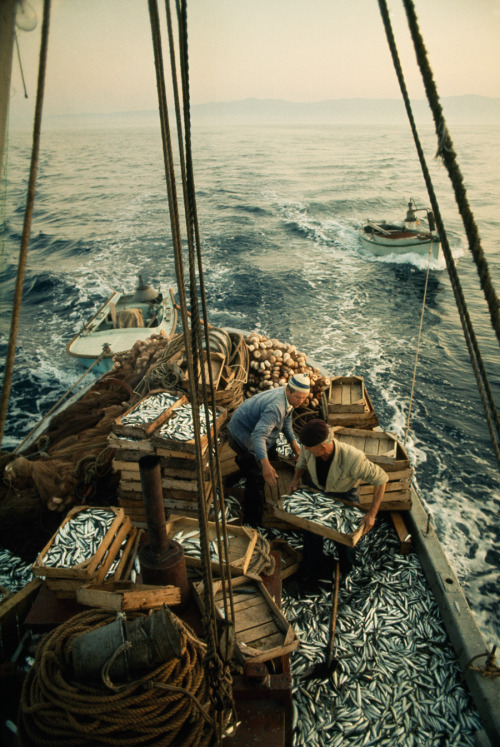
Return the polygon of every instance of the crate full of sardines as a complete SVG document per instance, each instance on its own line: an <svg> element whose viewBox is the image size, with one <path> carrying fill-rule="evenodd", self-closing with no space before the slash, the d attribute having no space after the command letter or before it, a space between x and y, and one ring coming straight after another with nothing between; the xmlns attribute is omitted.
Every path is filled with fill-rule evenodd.
<svg viewBox="0 0 500 747"><path fill-rule="evenodd" d="M86 582L113 574L113 565L119 562L125 548L130 552L135 539L136 532L121 508L114 507L100 508L83 506L72 508L56 532L39 554L33 566L34 575L50 578L74 579Z"/></svg>
<svg viewBox="0 0 500 747"><path fill-rule="evenodd" d="M186 402L173 410L167 420L151 434L151 442L160 456L166 450L190 453L195 453L196 449L195 434L196 425L193 416L193 409L191 403ZM218 431L227 418L227 412L224 408L216 407L215 414L212 408L208 408L208 420L204 406L200 406L197 414L199 421L202 452L208 448L208 433L214 436L215 426Z"/></svg>
<svg viewBox="0 0 500 747"><path fill-rule="evenodd" d="M227 524L226 528L227 532L228 558L231 569L231 574L239 575L247 573L250 565L257 542L258 532L253 528ZM167 537L177 542L183 547L187 566L201 567L200 529L198 519L190 517L171 515L166 525ZM217 537L217 525L213 522L207 522L207 528L211 567L215 572L220 571L219 552Z"/></svg>
<svg viewBox="0 0 500 747"><path fill-rule="evenodd" d="M170 418L174 410L185 405L188 401L185 394L166 390L152 390L146 396L115 420L112 429L115 434L135 438L147 438Z"/></svg>
<svg viewBox="0 0 500 747"><path fill-rule="evenodd" d="M296 528L309 531L351 547L355 546L363 534L361 523L364 513L358 506L345 503L317 490L309 488L297 489L292 495L283 495L273 509L273 516L289 525L292 530Z"/></svg>

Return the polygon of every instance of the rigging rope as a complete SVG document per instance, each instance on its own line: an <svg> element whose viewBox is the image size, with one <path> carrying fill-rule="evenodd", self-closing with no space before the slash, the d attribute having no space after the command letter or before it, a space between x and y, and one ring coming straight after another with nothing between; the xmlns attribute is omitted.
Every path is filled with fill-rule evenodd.
<svg viewBox="0 0 500 747"><path fill-rule="evenodd" d="M51 0L44 0L43 21L41 32L41 43L33 135L32 153L28 189L28 193L20 251L14 297L8 350L6 359L0 408L0 444L3 436L7 412L14 365L15 354L26 267L29 241L34 207L35 191L39 157L41 126L45 86L45 80L50 20Z"/></svg>
<svg viewBox="0 0 500 747"><path fill-rule="evenodd" d="M199 375L201 373L203 403L205 408L206 422L210 424L208 403L206 398L207 384L202 352L200 315L198 306L195 241L196 237L199 280L204 312L205 328L208 333L198 229L196 223L195 197L191 150L187 53L187 15L185 2L177 3L184 119L184 145L182 138L182 121L179 101L170 9L170 3L166 2L167 20L169 32L171 67L173 80L179 149L187 233L191 311L191 329L189 325L184 274L183 253L172 150L164 75L159 17L156 0L149 0L149 7L154 51L167 188L177 281L181 309L184 343L188 367L188 375L195 439L200 541L202 561L204 609L203 622L207 648L205 661L210 687L210 696L216 712L215 733L217 741L221 741L225 720L224 713L234 709L229 668L230 652L222 653L217 627L208 537L207 499L202 471L202 462ZM218 464L215 396L211 369L208 365L213 417L213 438L209 424L207 430L209 459L215 508L222 499L222 484L220 468ZM221 558L222 580L225 587L229 576L229 562L226 539L222 553L221 538L218 532L219 549ZM207 343L206 356L209 361L210 347ZM227 602L225 621L233 619L227 612ZM232 610L232 599L229 585L229 592ZM228 590L224 587L224 600ZM216 520L219 513L216 509Z"/></svg>
<svg viewBox="0 0 500 747"><path fill-rule="evenodd" d="M418 134L406 86L389 15L386 0L379 0L379 6L389 46L412 132L429 197L434 214L450 280L478 388L483 406L493 448L499 466L500 468L500 449L499 445L500 427L500 421L480 352L459 279L434 189Z"/></svg>
<svg viewBox="0 0 500 747"><path fill-rule="evenodd" d="M422 332L423 322L426 304L426 299L430 269L430 265L433 249L433 241L431 241L429 252L428 263L424 291L418 336L413 377L412 382L408 411L407 421L404 440L404 446L406 446L409 432L412 406L414 394L419 354Z"/></svg>
<svg viewBox="0 0 500 747"><path fill-rule="evenodd" d="M439 142L437 155L440 156L446 167L454 189L456 201L460 212L468 239L469 247L476 265L482 288L489 308L492 325L500 342L500 303L492 283L487 262L482 248L478 229L468 201L464 181L457 162L457 158L443 113L423 39L420 32L414 6L413 0L403 0L413 41L418 64L420 68L427 96L435 123Z"/></svg>
<svg viewBox="0 0 500 747"><path fill-rule="evenodd" d="M198 223L192 158L188 50L187 15L187 4L185 0L181 3L177 0L177 10L179 25L179 43L181 62L186 162L186 179L183 179L184 197L188 228L188 239L191 273L191 296L194 339L193 344L198 346L198 350L203 350L202 333L203 332L207 362L210 358L211 346L205 288L200 236ZM218 435L215 415L216 406L212 367L208 365L210 404L214 417L213 433L208 429L208 455L214 493L213 499L220 557L224 559L221 565L221 576L225 616L225 620L234 619L234 612L230 580L229 548L228 548L223 486L218 449ZM169 5L167 5L167 17L169 32L173 77L175 72L174 47L171 31L171 22ZM203 318L199 313L195 269L195 252L197 265ZM207 392L206 368L202 361L200 365L203 391ZM178 131L182 133L182 126L180 108L176 102L177 125ZM206 397L204 396L205 420L209 422L209 409ZM174 91L178 90L174 81ZM181 142L179 146L182 152Z"/></svg>

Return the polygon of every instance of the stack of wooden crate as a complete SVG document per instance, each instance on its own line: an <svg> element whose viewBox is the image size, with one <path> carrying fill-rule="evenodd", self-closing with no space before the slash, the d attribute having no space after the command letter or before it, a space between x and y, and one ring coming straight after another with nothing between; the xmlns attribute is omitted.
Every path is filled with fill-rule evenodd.
<svg viewBox="0 0 500 747"><path fill-rule="evenodd" d="M132 526L130 518L126 516L122 508L112 507L101 509L85 506L72 508L56 532L39 554L33 566L33 574L44 577L48 588L55 593L58 598L66 599L75 598L77 590L84 585L101 585L105 579L116 581L128 579L133 566L141 534L140 530ZM88 513L91 520L92 512L109 512L110 524L96 551L80 562L72 564L66 560L64 551L58 564L49 563L49 553L68 537L78 538L79 531L77 527L84 518L84 512Z"/></svg>
<svg viewBox="0 0 500 747"><path fill-rule="evenodd" d="M130 423L129 415L135 410L146 405L148 398L152 400L161 392L155 391L150 393L115 421L107 443L114 449L113 468L120 473L120 481L118 491L119 504L136 525L145 526L146 519L139 464L139 459L146 455L156 456L160 459L164 506L167 514L173 512L189 516L197 516L198 489L196 448L195 439L179 440L161 435L161 428L179 407L187 403L187 397L180 394L173 404L157 413L154 407L150 408L150 420L140 423ZM212 501L212 486L210 481L208 433L201 437L202 459L201 470L204 481L204 491L207 512ZM227 413L222 408L218 408L216 419L217 430L224 423ZM212 425L212 436L215 429Z"/></svg>
<svg viewBox="0 0 500 747"><path fill-rule="evenodd" d="M331 380L330 387L326 395L326 402L327 411L324 415L329 425L336 426L355 427L365 429L372 429L380 424L365 386L363 377L353 376L338 376Z"/></svg>
<svg viewBox="0 0 500 747"><path fill-rule="evenodd" d="M398 441L395 435L387 432L366 430L351 428L335 428L335 438L343 442L353 446L364 452L369 460L379 465L389 476L380 510L398 511L411 509L411 482L412 470L408 456L404 448ZM362 482L360 486L360 502L362 507L369 508L373 499L374 486Z"/></svg>

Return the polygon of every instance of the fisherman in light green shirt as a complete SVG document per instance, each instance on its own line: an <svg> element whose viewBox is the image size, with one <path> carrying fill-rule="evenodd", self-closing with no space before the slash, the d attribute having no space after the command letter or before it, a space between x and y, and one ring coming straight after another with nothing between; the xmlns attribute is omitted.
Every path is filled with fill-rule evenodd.
<svg viewBox="0 0 500 747"><path fill-rule="evenodd" d="M308 472L310 484L333 497L359 503L359 482L366 482L374 486L374 494L372 504L362 520L365 534L372 528L385 492L385 487L389 478L386 472L368 459L363 452L334 438L334 429L329 427L323 420L315 419L305 424L300 433L301 452L289 488L290 495L296 490L305 473ZM303 560L301 565L305 582L312 580L327 567L329 558L323 555L323 538L310 532L304 532ZM355 556L354 550L335 542L339 558L340 568L343 577L350 572Z"/></svg>

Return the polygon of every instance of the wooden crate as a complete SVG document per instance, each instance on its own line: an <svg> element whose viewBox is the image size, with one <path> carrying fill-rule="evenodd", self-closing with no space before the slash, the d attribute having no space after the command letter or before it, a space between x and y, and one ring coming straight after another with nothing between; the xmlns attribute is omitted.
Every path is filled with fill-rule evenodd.
<svg viewBox="0 0 500 747"><path fill-rule="evenodd" d="M227 525L228 545L228 556L231 569L238 575L245 574L249 567L257 541L258 535L257 531L249 527L244 527L236 525ZM184 516L171 515L166 525L167 535L171 540L177 532L184 530L198 533L194 536L199 538L199 524L198 519ZM186 547L185 553L186 565L196 567L202 567L201 560L189 555ZM208 541L215 541L217 534L216 524L212 522L207 522ZM220 572L220 564L216 561L211 561L211 567L216 572Z"/></svg>
<svg viewBox="0 0 500 747"><path fill-rule="evenodd" d="M116 419L112 426L112 430L115 434L137 438L148 438L152 433L163 425L171 416L175 409L185 404L188 400L186 396L181 394L165 390L156 389L151 391L137 403ZM124 419L145 404L150 399L159 394L177 395L177 400L170 406L163 410L159 410L157 416L148 422L137 424L128 424L124 423Z"/></svg>
<svg viewBox="0 0 500 747"><path fill-rule="evenodd" d="M365 386L363 377L353 376L337 376L332 379L328 395L328 410L327 419L329 425L350 426L365 428L373 428L379 425L378 419Z"/></svg>
<svg viewBox="0 0 500 747"><path fill-rule="evenodd" d="M364 452L370 461L380 465L386 471L396 471L407 470L409 477L412 472L409 458L404 448L398 441L396 435L388 432L348 428L336 428L334 434L336 439L353 446Z"/></svg>
<svg viewBox="0 0 500 747"><path fill-rule="evenodd" d="M173 586L157 586L142 584L135 584L129 581L111 581L98 585L84 585L76 590L76 600L81 604L88 606L121 611L146 610L159 608L165 605L171 606L179 604L181 600L180 588Z"/></svg>
<svg viewBox="0 0 500 747"><path fill-rule="evenodd" d="M272 598L262 582L246 576L231 578L235 619L235 657L243 666L246 662L261 663L287 654L299 647L299 640L295 632ZM224 608L220 580L212 585L218 619L224 619ZM193 586L195 598L203 615L203 581Z"/></svg>
<svg viewBox="0 0 500 747"><path fill-rule="evenodd" d="M113 460L113 468L116 462L127 463L133 463L138 462L141 457L155 454L155 450L149 439L133 439L129 437L120 437L118 434L110 433L107 439L109 447L113 449L114 453Z"/></svg>
<svg viewBox="0 0 500 747"><path fill-rule="evenodd" d="M351 547L355 546L363 534L363 528L359 527L355 532L348 534L341 533L334 529L285 511L282 508L276 507L273 510L274 517L279 520L290 529L296 529L305 530L326 538L331 539L344 545ZM334 497L331 502L335 502Z"/></svg>
<svg viewBox="0 0 500 747"><path fill-rule="evenodd" d="M144 502L142 496L135 493L127 493L119 489L118 496L118 501L120 506L136 527L146 528L146 516ZM183 515L192 518L198 518L198 497L195 492L183 494L188 496L188 498L176 497L170 495L164 496L163 503L167 517L173 514ZM213 492L211 489L206 496L206 514L208 515L213 498Z"/></svg>
<svg viewBox="0 0 500 747"><path fill-rule="evenodd" d="M83 511L92 511L87 505L72 508L57 531L38 555L33 567L34 574L38 576L72 579L88 580L95 575L99 566L106 555L109 560L108 551L112 545L115 546L115 538L120 534L123 539L130 528L130 522L127 521L122 508L108 507L104 509L114 514L115 518L103 539L96 553L90 558L71 567L53 566L46 566L42 560L57 539L59 533L66 531L66 527L77 514Z"/></svg>
<svg viewBox="0 0 500 747"><path fill-rule="evenodd" d="M99 586L105 583L124 581L128 580L133 566L140 538L142 531L131 525L131 518L125 515L123 523L117 532L115 538L104 555L96 570L90 579L86 579L63 576L51 575L46 577L46 585L59 599L74 599L82 586ZM109 579L105 580L113 564L121 550L121 552L117 566ZM125 539L125 547L121 547Z"/></svg>
<svg viewBox="0 0 500 747"><path fill-rule="evenodd" d="M230 446L227 440L224 440L219 447L219 458L221 469L221 473L223 478L236 474L240 470L236 462L236 453Z"/></svg>

